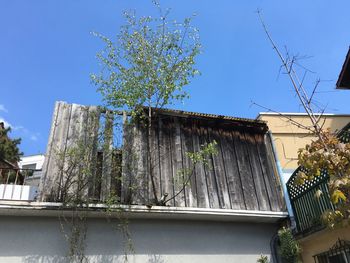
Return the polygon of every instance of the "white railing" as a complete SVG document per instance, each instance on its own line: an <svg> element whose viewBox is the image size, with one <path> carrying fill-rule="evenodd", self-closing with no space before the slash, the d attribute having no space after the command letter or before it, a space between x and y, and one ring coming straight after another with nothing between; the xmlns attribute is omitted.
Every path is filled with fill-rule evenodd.
<svg viewBox="0 0 350 263"><path fill-rule="evenodd" d="M0 200L13 200L30 201L34 201L38 193L38 187L29 183L34 180L38 180L41 174L41 170L37 170L14 168L0 168Z"/></svg>

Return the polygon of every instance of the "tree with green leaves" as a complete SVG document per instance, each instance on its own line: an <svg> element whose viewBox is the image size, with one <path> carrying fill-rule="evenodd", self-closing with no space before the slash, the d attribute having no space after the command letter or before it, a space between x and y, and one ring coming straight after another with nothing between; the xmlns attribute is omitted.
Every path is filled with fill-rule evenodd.
<svg viewBox="0 0 350 263"><path fill-rule="evenodd" d="M198 30L192 26L192 17L184 19L182 23L169 19L169 10L163 11L157 2L153 2L159 12L159 17L144 16L137 18L135 12L124 12L126 23L121 29L114 40L100 34L95 34L105 43L105 47L97 56L103 68L100 73L91 75L92 82L97 86L97 90L101 93L107 106L117 110L124 110L129 112L132 117L143 117L147 125L148 147L148 168L155 201L157 204L159 199L157 195L153 173L150 147L151 143L152 118L154 109L159 109L188 97L188 93L183 89L198 72L195 66L195 59L200 52L200 46Z"/></svg>
<svg viewBox="0 0 350 263"><path fill-rule="evenodd" d="M3 160L10 162L12 164L16 165L18 161L19 161L22 154L19 149L18 147L21 141L20 137L16 139L11 139L9 135L10 131L11 133L11 128L9 127L5 128L4 124L0 122L0 161Z"/></svg>

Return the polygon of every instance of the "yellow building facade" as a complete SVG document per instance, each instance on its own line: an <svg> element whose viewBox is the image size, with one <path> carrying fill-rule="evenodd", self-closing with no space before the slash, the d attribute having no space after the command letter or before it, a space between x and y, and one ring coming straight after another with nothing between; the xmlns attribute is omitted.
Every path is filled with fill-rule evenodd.
<svg viewBox="0 0 350 263"><path fill-rule="evenodd" d="M298 150L306 145L311 143L312 140L316 139L308 130L301 127L311 127L311 122L306 114L294 113L285 113L281 114L271 113L260 113L258 119L266 121L271 133L279 163L281 178L284 185L284 190L286 191L285 185L291 175L298 167L297 156L298 158ZM332 230L325 228L312 232L304 233L300 233L296 235L299 242L302 248L302 259L304 263L321 262L350 262L350 248L349 255L341 251L347 251L338 248L344 245L343 241L350 241L350 228L349 226ZM320 121L324 129L329 129L333 132L338 132L350 122L350 115L342 114L323 114ZM291 206L289 200L286 200L291 217L292 215Z"/></svg>

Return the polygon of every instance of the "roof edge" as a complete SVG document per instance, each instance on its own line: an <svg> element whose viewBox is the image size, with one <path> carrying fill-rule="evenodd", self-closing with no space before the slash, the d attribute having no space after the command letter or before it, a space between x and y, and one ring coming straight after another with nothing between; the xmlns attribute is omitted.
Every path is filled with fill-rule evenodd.
<svg viewBox="0 0 350 263"><path fill-rule="evenodd" d="M81 209L91 218L106 218L106 213L101 213L108 208L110 210L114 208L118 209L120 214L120 209L122 209L129 219L163 219L186 220L198 220L221 221L254 222L265 223L274 223L289 216L287 212L264 211L246 210L218 209L180 207L154 206L150 208L140 205L120 205L111 207L103 204L89 204L87 209ZM14 201L6 201L0 200L0 215L6 216L35 216L54 217L66 212L67 213L71 213L71 209L63 209L62 203L40 202ZM115 217L118 216L118 212L112 212L111 217Z"/></svg>

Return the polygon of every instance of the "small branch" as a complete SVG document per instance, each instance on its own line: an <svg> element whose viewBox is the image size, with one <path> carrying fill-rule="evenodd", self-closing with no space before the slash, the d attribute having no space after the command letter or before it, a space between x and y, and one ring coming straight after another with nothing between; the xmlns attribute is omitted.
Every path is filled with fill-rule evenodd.
<svg viewBox="0 0 350 263"><path fill-rule="evenodd" d="M304 126L306 125L301 124L298 122L294 120L290 117L280 112L275 111L271 109L261 105L254 102L252 102L252 105L255 105L264 109L268 111L268 112L272 112L277 114L282 117L286 119L292 124L297 127L300 128L310 131L313 133L314 133L314 131L312 127Z"/></svg>

